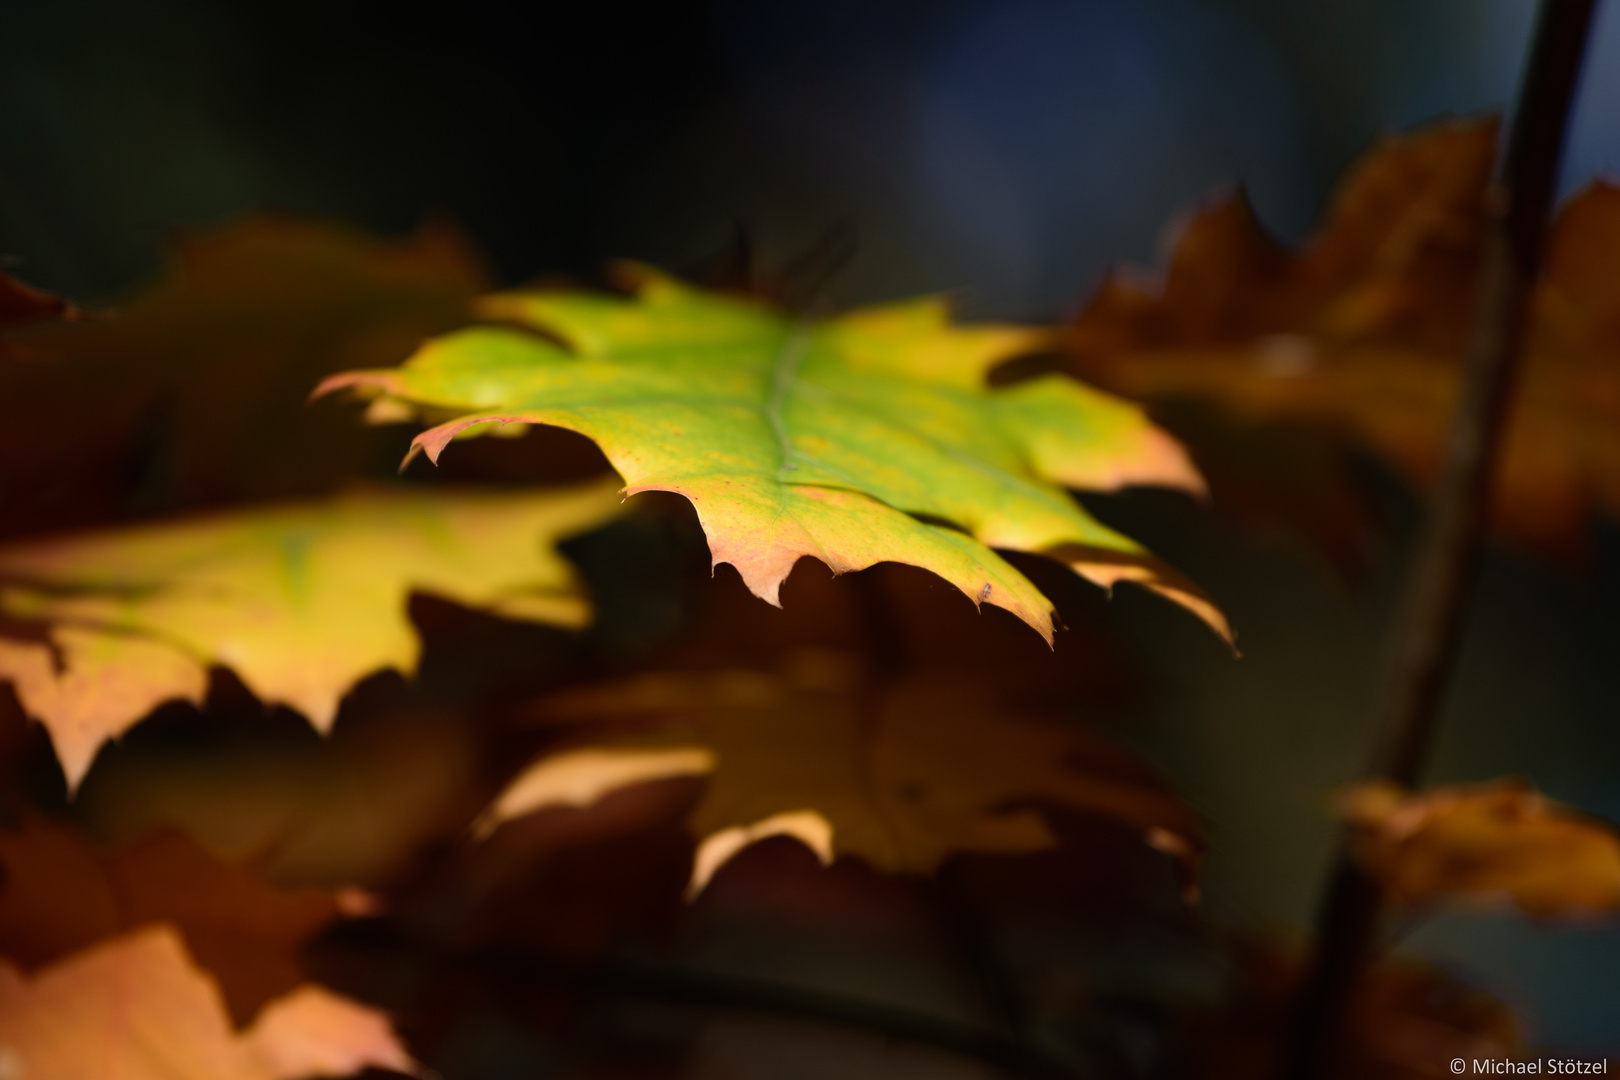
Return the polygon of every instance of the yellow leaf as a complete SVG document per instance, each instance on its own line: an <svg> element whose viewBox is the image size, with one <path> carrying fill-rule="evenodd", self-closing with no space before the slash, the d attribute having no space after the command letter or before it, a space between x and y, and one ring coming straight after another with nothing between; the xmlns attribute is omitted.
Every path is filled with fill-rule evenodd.
<svg viewBox="0 0 1620 1080"><path fill-rule="evenodd" d="M619 504L611 485L596 484L566 492L354 492L321 501L223 513L186 520L29 542L0 550L0 614L46 627L46 637L0 639L0 677L11 678L25 708L48 727L71 786L79 781L103 740L120 734L160 700L200 700L209 664L228 665L260 699L297 708L322 732L331 726L341 697L357 679L383 668L414 671L419 647L405 610L411 591L432 593L501 615L574 627L588 619L588 606L570 567L552 548L553 541L604 521Z"/></svg>
<svg viewBox="0 0 1620 1080"><path fill-rule="evenodd" d="M1143 839L1192 863L1203 835L1197 819L1149 774L1091 732L1049 717L1008 711L973 681L930 676L871 686L844 655L801 650L775 672L731 670L649 676L558 694L544 707L547 718L569 722L635 719L655 722L651 730L540 759L497 800L489 819L498 822L543 804L518 797L540 778L557 774L560 762L592 761L599 775L629 782L708 771L707 791L688 822L701 845L691 885L698 890L728 858L759 838L794 835L826 861L839 854L856 855L884 871L927 874L955 851L1016 852L1039 850L1056 842L1036 807L1043 802L1108 815L1142 831Z"/></svg>

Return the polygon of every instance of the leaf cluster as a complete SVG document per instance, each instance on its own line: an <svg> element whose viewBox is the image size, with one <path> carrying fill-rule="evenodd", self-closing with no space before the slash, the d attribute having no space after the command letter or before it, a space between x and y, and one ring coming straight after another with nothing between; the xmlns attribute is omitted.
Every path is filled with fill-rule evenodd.
<svg viewBox="0 0 1620 1080"><path fill-rule="evenodd" d="M597 1038L653 998L680 1008L775 1007L1024 1069L1128 1075L1129 1012L1209 1076L1272 1070L1301 968L1296 949L1218 929L1196 908L1207 823L1101 722L1132 692L1131 661L1105 631L1107 589L1131 582L1189 611L1230 644L1233 631L1210 595L1074 497L1153 485L1202 498L1290 521L1342 556L1363 528L1343 445L1362 445L1419 481L1431 477L1474 287L1493 125L1448 124L1384 144L1346 182L1320 235L1299 253L1269 241L1238 197L1192 219L1158 285L1114 277L1070 327L960 326L937 298L823 314L626 265L609 291L553 286L490 292L474 256L442 229L394 246L314 223L260 217L183 241L161 282L116 312L86 310L0 278L0 449L21 463L0 492L0 868L0 1075L17 1059L34 1075L204 1075L257 1080L450 1066L467 1031L515 1016L574 1072L625 1067ZM1408 913L1456 902L1508 902L1540 918L1620 909L1620 844L1613 829L1512 783L1415 793L1363 787L1343 801L1361 866ZM1616 509L1606 238L1616 194L1599 186L1566 208L1534 311L1533 360L1504 470L1503 528L1541 547L1566 548L1592 509ZM905 943L986 1001L946 1022L715 973L700 943L763 922L802 942L824 933ZM1432 970L1396 959L1377 965L1352 1002L1355 1070L1426 1076L1435 1053L1517 1053L1524 1041L1509 1010ZM1128 1000L1063 983L1087 934L1220 967L1229 981L1217 1008L1158 991ZM1031 925L1056 926L1057 961L996 967ZM642 1054L679 1071L696 1044L678 1036Z"/></svg>

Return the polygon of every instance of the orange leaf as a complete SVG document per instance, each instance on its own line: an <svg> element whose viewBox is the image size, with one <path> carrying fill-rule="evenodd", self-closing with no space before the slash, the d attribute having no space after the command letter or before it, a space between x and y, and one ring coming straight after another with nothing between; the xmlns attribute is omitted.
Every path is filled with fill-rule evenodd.
<svg viewBox="0 0 1620 1080"><path fill-rule="evenodd" d="M279 1080L348 1075L370 1065L413 1074L417 1070L382 1013L308 984L268 1006L255 1024L240 1034L233 1031L214 982L193 964L175 928L160 924L100 942L29 978L0 960L0 1060L21 1076L68 1080Z"/></svg>
<svg viewBox="0 0 1620 1080"><path fill-rule="evenodd" d="M1538 916L1620 909L1620 837L1610 825L1574 814L1519 782L1500 782L1476 787L1447 788L1415 796L1386 785L1366 785L1353 790L1345 801L1345 814L1357 828L1356 851L1361 863L1378 879L1395 902L1410 905L1450 899L1509 900L1525 911Z"/></svg>
<svg viewBox="0 0 1620 1080"><path fill-rule="evenodd" d="M272 887L248 867L221 865L179 833L163 833L114 848L98 847L67 828L36 821L20 832L0 832L0 864L4 869L4 886L0 890L0 953L30 970L114 933L158 921L175 924L200 962L218 979L230 1011L238 1023L248 1022L268 1000L291 989L303 978L297 952L304 941L340 915L337 895L317 889L282 890Z"/></svg>
<svg viewBox="0 0 1620 1080"><path fill-rule="evenodd" d="M1442 125L1380 144L1344 181L1321 231L1303 251L1287 252L1264 236L1241 194L1199 213L1186 225L1159 288L1120 276L1106 283L1080 316L1067 347L1071 370L1127 396L1159 402L1189 398L1211 402L1253 427L1281 420L1320 425L1382 457L1420 485L1434 482L1459 381L1483 239L1486 190L1495 154L1497 125L1481 121ZM1544 276L1533 296L1526 366L1498 476L1498 525L1522 543L1556 553L1578 549L1586 516L1595 509L1620 515L1620 365L1613 360L1620 345L1620 257L1620 190L1597 183L1566 204L1553 226ZM1184 430L1199 461L1212 453Z"/></svg>
<svg viewBox="0 0 1620 1080"><path fill-rule="evenodd" d="M1388 1080L1432 1080L1451 1075L1452 1059L1505 1058L1522 1053L1522 1031L1512 1011L1499 1000L1427 964L1397 957L1380 960L1363 974L1348 1005L1342 1046L1325 1075L1332 1080L1378 1077ZM1273 941L1237 940L1235 981L1228 1005L1196 1018L1189 1033L1196 1052L1193 1075L1223 1080L1264 1079L1276 1076L1296 1029L1302 953Z"/></svg>

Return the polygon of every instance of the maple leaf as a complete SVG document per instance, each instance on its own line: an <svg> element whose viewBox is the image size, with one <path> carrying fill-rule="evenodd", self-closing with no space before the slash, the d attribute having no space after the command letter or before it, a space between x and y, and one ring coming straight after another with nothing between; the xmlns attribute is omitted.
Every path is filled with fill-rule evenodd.
<svg viewBox="0 0 1620 1080"><path fill-rule="evenodd" d="M98 747L166 699L202 700L209 664L226 664L261 699L298 709L322 732L330 727L343 694L357 679L382 668L414 671L419 645L407 619L406 602L412 590L433 593L507 617L570 626L583 625L589 609L571 569L549 544L604 521L618 505L611 485L592 485L564 492L355 492L323 500L35 541L0 550L0 615L37 629L35 636L0 637L0 676L11 679L26 710L47 726L71 787L83 776Z"/></svg>
<svg viewBox="0 0 1620 1080"><path fill-rule="evenodd" d="M233 1031L214 982L193 964L175 928L160 923L103 941L28 978L0 959L0 1068L6 1075L71 1080L280 1080L349 1075L371 1066L415 1074L418 1070L381 1012L308 983L269 1005L247 1031Z"/></svg>
<svg viewBox="0 0 1620 1080"><path fill-rule="evenodd" d="M1620 835L1610 826L1562 808L1517 781L1410 794L1380 783L1354 789L1345 800L1345 815L1356 827L1356 856L1396 904L1419 905L1441 900L1510 901L1526 912L1539 916L1620 910Z"/></svg>
<svg viewBox="0 0 1620 1080"><path fill-rule="evenodd" d="M647 676L557 695L545 708L547 718L572 722L657 717L665 723L651 732L600 741L541 758L507 788L485 817L483 829L547 805L587 805L619 786L660 777L708 774L708 789L688 821L700 842L690 889L696 893L733 854L769 835L792 835L809 845L826 863L839 854L854 854L883 870L926 875L954 851L1021 852L1051 847L1056 840L1034 806L1044 800L1122 820L1166 852L1191 860L1201 844L1202 831L1194 815L1143 769L1092 733L1045 717L1008 711L974 682L932 674L869 686L846 655L803 649L788 656L779 673L737 670Z"/></svg>
<svg viewBox="0 0 1620 1080"><path fill-rule="evenodd" d="M1049 340L1045 332L1009 326L955 327L940 301L927 300L868 309L823 321L795 320L754 301L691 288L645 269L636 269L634 298L567 292L508 293L485 298L481 314L516 325L474 327L431 341L402 367L333 376L318 393L351 386L378 397L384 408L457 416L417 436L414 446L435 461L451 439L485 424L542 423L575 430L598 442L630 493L669 490L690 499L709 538L713 563L731 563L754 593L772 603L798 558L811 555L841 573L889 560L921 566L952 582L974 601L1006 607L1051 640L1050 603L991 547L1047 554L1101 585L1133 580L1182 604L1229 637L1224 619L1201 592L1131 540L1097 523L1062 487L1106 490L1150 482L1199 491L1202 483L1176 443L1146 421L1138 408L1056 375L993 391L984 386L989 367Z"/></svg>
<svg viewBox="0 0 1620 1080"><path fill-rule="evenodd" d="M326 374L358 365L391 363L408 355L424 338L467 323L472 299L487 287L485 275L463 240L448 228L432 227L405 241L379 241L351 228L276 215L256 215L174 240L163 275L115 311L94 310L70 323L50 323L53 301L0 290L0 308L16 312L15 326L0 318L0 454L8 464L0 496L0 535L13 536L222 502L317 495L377 463L376 437L336 411L306 408L308 388Z"/></svg>
<svg viewBox="0 0 1620 1080"><path fill-rule="evenodd" d="M157 921L175 925L200 963L218 980L228 1012L238 1025L246 1024L272 999L290 991L303 980L297 952L306 940L339 917L343 904L338 894L327 889L275 889L250 867L221 864L181 833L166 831L113 847L95 845L73 830L35 820L18 832L0 832L0 866L4 867L4 885L0 889L0 954L30 971L107 937Z"/></svg>
<svg viewBox="0 0 1620 1080"><path fill-rule="evenodd" d="M1279 420L1320 424L1391 462L1420 485L1437 479L1449 419L1457 399L1485 232L1485 204L1498 135L1494 121L1445 124L1382 143L1343 182L1321 231L1301 252L1288 252L1264 235L1241 193L1198 214L1184 228L1159 286L1118 274L1103 285L1079 317L1065 346L1068 370L1128 397L1160 403L1193 397L1214 403L1251 427ZM1598 182L1563 207L1552 227L1543 275L1532 296L1525 366L1496 479L1496 524L1514 538L1540 551L1567 552L1577 546L1584 520L1594 507L1620 514L1620 443L1611 436L1620 419L1619 310L1620 189ZM1219 452L1161 411L1201 461Z"/></svg>

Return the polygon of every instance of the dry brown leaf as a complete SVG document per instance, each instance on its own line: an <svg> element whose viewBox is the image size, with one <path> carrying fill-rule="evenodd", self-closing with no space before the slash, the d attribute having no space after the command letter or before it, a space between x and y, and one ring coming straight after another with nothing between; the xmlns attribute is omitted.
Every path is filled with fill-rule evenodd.
<svg viewBox="0 0 1620 1080"><path fill-rule="evenodd" d="M274 215L258 215L178 239L163 276L119 309L64 324L44 323L6 330L0 344L0 454L8 464L0 499L0 535L10 536L250 498L281 498L327 491L345 477L387 466L375 438L344 409L306 407L309 391L325 374L348 367L391 363L408 355L421 339L466 323L471 301L488 283L466 243L448 228L430 228L403 242L382 242L350 228Z"/></svg>
<svg viewBox="0 0 1620 1080"><path fill-rule="evenodd" d="M28 978L0 959L0 1063L11 1070L4 1075L53 1080L288 1080L349 1075L371 1065L413 1074L418 1070L380 1012L309 984L270 1004L251 1027L240 1033L233 1030L214 981L192 962L176 929L162 923L102 941Z"/></svg>
<svg viewBox="0 0 1620 1080"><path fill-rule="evenodd" d="M1349 1005L1343 1045L1324 1075L1330 1080L1419 1080L1452 1076L1452 1060L1503 1059L1523 1051L1522 1032L1513 1011L1495 997L1461 983L1439 969L1403 957L1379 961L1364 974ZM1239 941L1236 950L1237 968L1233 999L1223 1010L1198 1017L1189 1033L1195 1053L1195 1075L1216 1080L1261 1080L1276 1076L1294 1031L1301 953L1273 942Z"/></svg>
<svg viewBox="0 0 1620 1080"><path fill-rule="evenodd" d="M218 863L180 833L162 833L110 849L99 846L63 826L36 821L20 832L0 832L0 866L5 870L0 892L0 953L29 971L115 933L158 921L176 925L200 964L218 979L224 999L237 1023L246 1023L271 999L288 991L304 979L298 951L305 940L340 916L339 896L330 891L310 889L286 890L272 887L250 868Z"/></svg>
<svg viewBox="0 0 1620 1080"><path fill-rule="evenodd" d="M658 722L650 732L602 740L568 754L542 758L514 782L491 810L491 821L504 820L547 805L578 803L578 793L603 791L616 781L711 772L706 793L688 823L700 842L692 884L697 891L732 854L764 837L791 834L827 860L849 853L887 871L926 874L955 851L1016 852L1042 849L1057 842L1037 809L1042 801L1106 815L1139 829L1149 843L1190 863L1202 844L1198 819L1150 774L1094 733L1048 716L1011 711L974 681L931 673L874 685L847 654L804 650L789 654L778 672L723 670L642 677L558 695L545 708L551 720L586 724L640 717Z"/></svg>
<svg viewBox="0 0 1620 1080"><path fill-rule="evenodd" d="M1283 420L1323 425L1389 461L1420 485L1434 481L1459 383L1483 238L1483 209L1496 146L1497 124L1478 121L1443 125L1383 142L1344 180L1321 231L1300 253L1287 252L1264 235L1241 193L1198 214L1184 228L1160 285L1117 275L1103 286L1074 325L1067 361L1071 371L1127 396L1159 402L1190 398L1210 401L1252 426ZM1620 514L1620 295L1620 191L1599 182L1565 205L1553 225L1543 280L1534 293L1526 367L1498 475L1498 525L1514 538L1541 550L1567 553L1579 548L1586 516L1594 510ZM1198 460L1217 454L1184 431Z"/></svg>
<svg viewBox="0 0 1620 1080"><path fill-rule="evenodd" d="M1612 826L1565 809L1520 782L1506 781L1472 787L1446 788L1415 795L1387 785L1368 785L1352 790L1345 800L1344 813L1355 826L1358 860L1380 881L1393 902L1413 906L1442 900L1509 901L1530 914L1541 916L1620 911L1620 837Z"/></svg>

